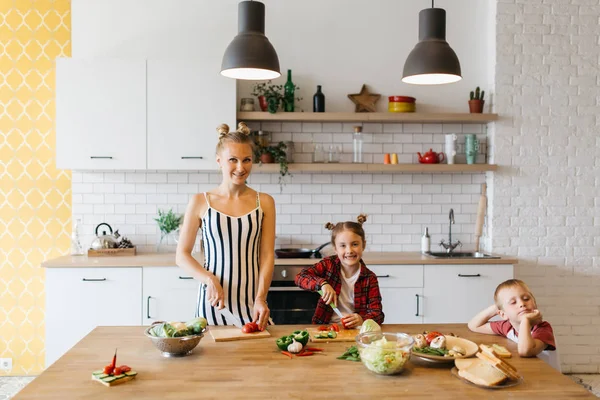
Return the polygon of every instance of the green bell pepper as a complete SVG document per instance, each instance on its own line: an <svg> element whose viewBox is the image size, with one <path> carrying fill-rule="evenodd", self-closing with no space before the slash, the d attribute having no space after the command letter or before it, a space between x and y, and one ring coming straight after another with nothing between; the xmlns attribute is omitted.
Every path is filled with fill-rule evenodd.
<svg viewBox="0 0 600 400"><path fill-rule="evenodd" d="M288 346L293 343L293 335L288 335L290 336L285 336L281 337L276 340L276 344L279 349L283 351L287 351Z"/></svg>
<svg viewBox="0 0 600 400"><path fill-rule="evenodd" d="M295 340L299 342L305 347L308 342L310 337L308 331L304 330L298 330L293 332L291 336L293 336Z"/></svg>

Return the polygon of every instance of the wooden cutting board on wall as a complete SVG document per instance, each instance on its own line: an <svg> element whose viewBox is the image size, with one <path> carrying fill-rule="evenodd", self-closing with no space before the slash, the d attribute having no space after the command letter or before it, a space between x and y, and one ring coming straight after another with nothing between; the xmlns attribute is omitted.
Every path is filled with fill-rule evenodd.
<svg viewBox="0 0 600 400"><path fill-rule="evenodd" d="M271 337L271 335L267 330L260 332L247 333L243 333L241 329L233 326L209 326L208 331L216 343L217 342L230 341L255 339Z"/></svg>
<svg viewBox="0 0 600 400"><path fill-rule="evenodd" d="M305 329L310 333L310 340L313 342L354 342L356 337L359 333L359 329L342 329L337 333L337 337L333 339L331 338L324 338L322 339L314 337L321 332L316 328L311 328L313 327ZM327 331L324 332L327 333Z"/></svg>

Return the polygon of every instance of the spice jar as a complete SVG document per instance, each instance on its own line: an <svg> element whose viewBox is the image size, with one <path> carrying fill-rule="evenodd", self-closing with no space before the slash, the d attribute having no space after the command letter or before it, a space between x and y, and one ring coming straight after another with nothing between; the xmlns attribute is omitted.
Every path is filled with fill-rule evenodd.
<svg viewBox="0 0 600 400"><path fill-rule="evenodd" d="M242 98L241 100L240 111L254 111L254 99L252 98Z"/></svg>

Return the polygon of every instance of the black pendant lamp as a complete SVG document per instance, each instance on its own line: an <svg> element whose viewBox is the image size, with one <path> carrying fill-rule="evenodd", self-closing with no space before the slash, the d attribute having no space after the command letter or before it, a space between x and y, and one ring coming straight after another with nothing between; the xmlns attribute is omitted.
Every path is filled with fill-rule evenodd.
<svg viewBox="0 0 600 400"><path fill-rule="evenodd" d="M222 75L230 78L246 80L269 80L281 76L278 57L275 50L264 33L265 27L265 7L263 3L256 1L241 1L238 6L238 34L228 46L223 57L221 71Z"/></svg>
<svg viewBox="0 0 600 400"><path fill-rule="evenodd" d="M444 9L434 8L432 0L432 8L421 10L419 14L419 42L410 53L405 62L402 81L406 83L426 85L453 83L462 79L460 64L456 54L446 41L446 13Z"/></svg>

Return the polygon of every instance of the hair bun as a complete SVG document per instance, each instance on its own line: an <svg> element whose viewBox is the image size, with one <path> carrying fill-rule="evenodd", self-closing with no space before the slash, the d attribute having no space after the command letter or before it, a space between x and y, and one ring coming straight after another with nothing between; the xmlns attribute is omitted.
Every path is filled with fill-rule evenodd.
<svg viewBox="0 0 600 400"><path fill-rule="evenodd" d="M223 138L225 136L229 133L229 126L226 124L221 124L216 129L219 134L219 139Z"/></svg>
<svg viewBox="0 0 600 400"><path fill-rule="evenodd" d="M238 132L245 135L249 135L251 131L248 127L245 122L239 122L238 127Z"/></svg>
<svg viewBox="0 0 600 400"><path fill-rule="evenodd" d="M358 223L361 225L365 222L367 221L367 215L363 214L360 214L357 218Z"/></svg>
<svg viewBox="0 0 600 400"><path fill-rule="evenodd" d="M333 223L329 222L325 224L325 228L331 231L332 230L336 227L335 226Z"/></svg>

